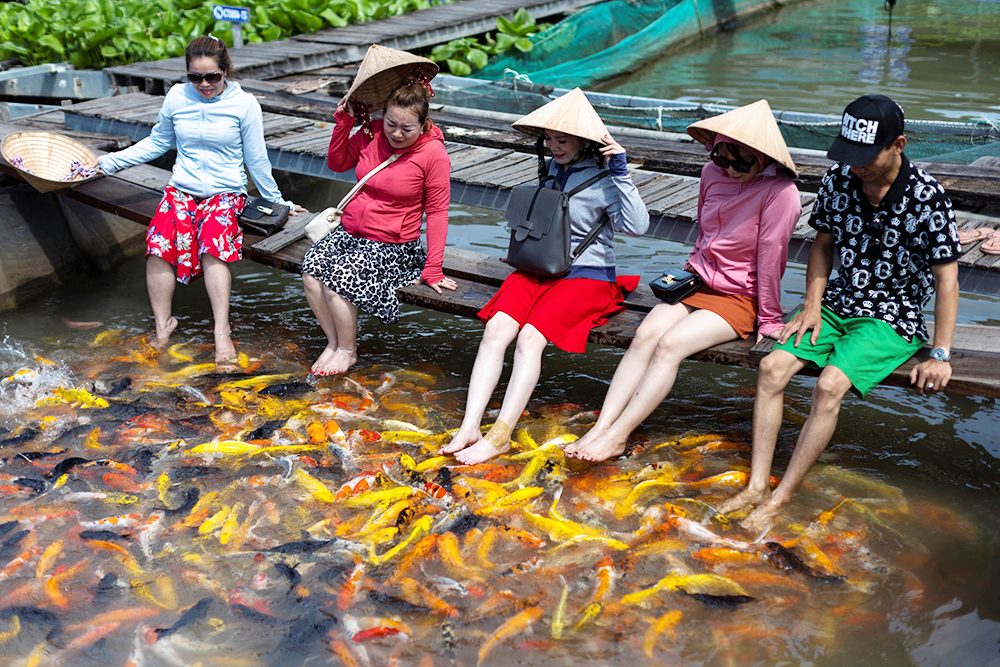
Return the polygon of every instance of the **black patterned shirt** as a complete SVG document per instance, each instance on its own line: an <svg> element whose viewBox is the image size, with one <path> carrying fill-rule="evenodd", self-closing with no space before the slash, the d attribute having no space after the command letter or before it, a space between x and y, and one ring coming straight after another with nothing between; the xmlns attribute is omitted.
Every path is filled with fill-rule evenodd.
<svg viewBox="0 0 1000 667"><path fill-rule="evenodd" d="M836 276L828 282L822 304L842 318L867 317L885 321L908 342L915 335L925 340L928 336L922 312L935 286L930 266L957 261L960 254L957 227L950 201L943 188L934 178L915 166L903 155L899 173L877 208L871 206L864 193L862 181L851 173L849 165L835 164L825 174L809 223L817 232L832 233L840 266Z"/></svg>

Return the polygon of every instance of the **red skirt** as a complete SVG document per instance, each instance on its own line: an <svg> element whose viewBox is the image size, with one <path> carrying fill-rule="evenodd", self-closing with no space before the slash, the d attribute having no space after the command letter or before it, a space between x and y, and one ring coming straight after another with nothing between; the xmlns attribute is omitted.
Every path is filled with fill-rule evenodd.
<svg viewBox="0 0 1000 667"><path fill-rule="evenodd" d="M543 279L516 270L504 281L499 290L477 315L485 322L501 310L522 325L530 324L558 347L566 351L580 353L585 352L589 334L592 328L606 324L610 316L624 310L624 297L638 286L639 276L618 276L616 283L586 278L560 279Z"/></svg>
<svg viewBox="0 0 1000 667"><path fill-rule="evenodd" d="M238 223L238 217L246 203L246 196L240 193L223 193L202 199L197 198L167 185L164 195L148 227L146 238L146 254L160 257L176 268L176 281L186 284L202 274L200 256L206 253L226 262L234 262L242 258L242 232Z"/></svg>

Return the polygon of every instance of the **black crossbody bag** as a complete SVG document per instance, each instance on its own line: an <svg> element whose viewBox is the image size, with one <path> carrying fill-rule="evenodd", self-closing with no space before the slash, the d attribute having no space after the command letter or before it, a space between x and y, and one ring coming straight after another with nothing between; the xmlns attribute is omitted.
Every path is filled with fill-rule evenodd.
<svg viewBox="0 0 1000 667"><path fill-rule="evenodd" d="M511 232L506 262L516 269L543 278L558 278L569 272L573 263L596 238L608 221L606 214L594 225L586 236L575 248L571 249L571 222L569 212L569 201L572 196L588 188L611 174L606 170L567 192L538 185L523 185L513 188L506 208L507 228Z"/></svg>
<svg viewBox="0 0 1000 667"><path fill-rule="evenodd" d="M290 206L272 202L261 197L257 197L248 202L239 216L239 222L245 231L265 236L270 236L281 230L288 220L290 213Z"/></svg>

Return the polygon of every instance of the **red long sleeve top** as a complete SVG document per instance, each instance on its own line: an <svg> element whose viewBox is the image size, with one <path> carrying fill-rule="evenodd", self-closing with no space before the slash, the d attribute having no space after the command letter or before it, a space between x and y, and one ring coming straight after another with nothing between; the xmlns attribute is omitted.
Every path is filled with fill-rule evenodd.
<svg viewBox="0 0 1000 667"><path fill-rule="evenodd" d="M450 159L445 149L443 133L436 126L420 135L414 144L398 151L393 149L383 132L381 119L372 122L373 140L360 131L350 135L355 118L346 112L335 114L335 125L329 147L327 163L332 171L343 172L353 168L359 180L395 153L401 155L398 159L372 177L347 205L342 216L342 226L352 235L386 243L403 243L419 239L424 212L427 219L427 257L421 278L431 285L443 280L442 264L447 231L450 196Z"/></svg>

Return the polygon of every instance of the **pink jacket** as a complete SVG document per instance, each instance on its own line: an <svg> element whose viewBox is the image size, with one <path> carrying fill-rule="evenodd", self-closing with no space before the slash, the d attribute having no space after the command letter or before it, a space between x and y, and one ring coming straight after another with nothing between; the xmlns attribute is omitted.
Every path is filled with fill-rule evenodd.
<svg viewBox="0 0 1000 667"><path fill-rule="evenodd" d="M698 209L699 236L688 262L708 286L719 292L757 297L758 303L758 333L766 336L782 327L782 318L780 281L785 269L790 237L802 210L798 190L791 176L771 165L763 171L763 175L746 184L735 183L715 163L709 162L702 169Z"/></svg>
<svg viewBox="0 0 1000 667"><path fill-rule="evenodd" d="M373 140L360 131L351 136L355 118L344 111L335 115L336 121L329 147L327 163L331 170L342 173L354 167L358 180L396 152L401 157L371 178L346 207L342 217L342 223L346 231L355 236L388 243L403 243L419 239L424 212L427 217L427 240L428 252L421 278L430 284L440 282L444 277L442 266L447 230L450 195L450 160L445 149L443 133L436 127L421 135L413 145L395 152L382 132L382 120L372 121Z"/></svg>

